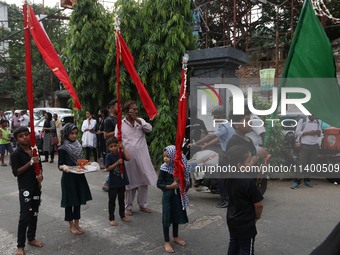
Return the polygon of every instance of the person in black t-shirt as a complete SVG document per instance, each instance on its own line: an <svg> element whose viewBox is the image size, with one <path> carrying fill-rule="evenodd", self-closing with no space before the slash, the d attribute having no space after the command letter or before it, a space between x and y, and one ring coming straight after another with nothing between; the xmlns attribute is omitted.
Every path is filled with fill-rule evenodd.
<svg viewBox="0 0 340 255"><path fill-rule="evenodd" d="M41 247L45 244L35 239L37 224L37 218L39 210L41 190L41 183L43 179L42 174L36 176L34 165L39 163L41 168L41 163L38 156L33 156L30 144L30 134L27 127L21 126L14 130L13 134L17 142L18 146L16 150L11 154L12 170L14 176L17 177L19 193L20 209L20 215L18 227L17 246L16 255L25 255L25 249L24 251L27 234L28 244L37 247Z"/></svg>
<svg viewBox="0 0 340 255"><path fill-rule="evenodd" d="M111 137L107 142L107 147L109 151L107 155L106 162L106 171L109 171L109 189L108 193L109 199L109 220L111 226L116 226L118 225L115 220L115 214L114 216L115 208L116 198L118 194L119 214L123 222L130 222L129 218L125 216L125 204L124 200L125 194L125 185L129 185L129 182L125 167L124 162L130 160L129 154L123 145L119 143L117 137ZM122 159L120 156L120 150L122 154ZM122 164L122 169L120 168Z"/></svg>
<svg viewBox="0 0 340 255"><path fill-rule="evenodd" d="M107 140L110 138L115 136L115 129L117 122L118 106L117 99L114 99L110 101L108 106L109 108L109 117L105 120L104 125L104 139Z"/></svg>
<svg viewBox="0 0 340 255"><path fill-rule="evenodd" d="M228 252L227 255L243 255L247 254L252 255L254 254L254 243L257 232L256 227L256 222L261 216L263 208L263 197L257 188L254 178L227 179L227 188L229 196L229 203L227 213L227 224L229 229L230 237ZM231 166L235 166L240 171L245 166L252 166L253 162L251 153L247 147L242 145L236 145L227 150L227 161Z"/></svg>
<svg viewBox="0 0 340 255"><path fill-rule="evenodd" d="M115 137L115 128L117 123L118 107L118 100L116 99L114 99L110 101L108 105L109 109L110 116L107 118L106 119L104 123L104 138L106 141L110 138ZM102 188L104 192L105 191L108 192L109 188L109 176L107 176ZM104 161L104 165L106 165L105 159L106 161L106 157L105 155Z"/></svg>
<svg viewBox="0 0 340 255"><path fill-rule="evenodd" d="M251 152L252 158L252 165L256 165L259 163L260 159L265 159L268 154L268 150L267 148L263 148L258 151L257 151L255 146L252 140L248 137L245 135L248 133L252 130L248 123L250 119L250 115L248 114L244 114L246 115L232 115L230 116L230 120L232 123L235 130L235 134L232 136L228 142L226 150L227 151L232 147L236 145L240 145L244 146Z"/></svg>

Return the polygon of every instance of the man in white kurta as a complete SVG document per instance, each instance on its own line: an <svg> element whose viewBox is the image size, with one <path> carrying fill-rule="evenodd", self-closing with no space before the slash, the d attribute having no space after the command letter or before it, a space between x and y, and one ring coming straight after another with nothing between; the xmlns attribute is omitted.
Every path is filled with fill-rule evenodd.
<svg viewBox="0 0 340 255"><path fill-rule="evenodd" d="M126 186L125 203L126 215L132 215L132 208L134 199L137 191L138 191L137 202L141 211L149 213L152 211L147 207L148 189L148 185L156 185L157 177L150 157L146 140L145 134L152 132L152 126L143 119L137 117L138 109L136 103L133 101L127 101L124 106L124 111L126 112L126 116L122 122L122 136L123 144L127 150L130 156L130 160L125 162L126 169L129 180L129 185ZM115 132L117 137L117 129L116 127Z"/></svg>

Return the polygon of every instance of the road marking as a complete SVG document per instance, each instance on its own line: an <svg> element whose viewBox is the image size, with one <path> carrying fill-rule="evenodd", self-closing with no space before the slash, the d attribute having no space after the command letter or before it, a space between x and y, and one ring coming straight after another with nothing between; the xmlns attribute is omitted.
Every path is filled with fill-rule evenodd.
<svg viewBox="0 0 340 255"><path fill-rule="evenodd" d="M200 218L199 218L192 223L188 224L185 228L185 230L191 230L195 229L196 230L201 229L217 221L223 220L221 216L217 215L213 216L204 216Z"/></svg>

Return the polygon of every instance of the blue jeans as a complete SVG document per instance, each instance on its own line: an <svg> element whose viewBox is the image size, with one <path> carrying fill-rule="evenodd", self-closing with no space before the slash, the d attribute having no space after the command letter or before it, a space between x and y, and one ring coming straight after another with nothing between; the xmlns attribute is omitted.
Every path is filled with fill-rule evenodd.
<svg viewBox="0 0 340 255"><path fill-rule="evenodd" d="M228 251L227 255L254 255L254 245L255 237L246 239L240 239L230 234L230 238Z"/></svg>

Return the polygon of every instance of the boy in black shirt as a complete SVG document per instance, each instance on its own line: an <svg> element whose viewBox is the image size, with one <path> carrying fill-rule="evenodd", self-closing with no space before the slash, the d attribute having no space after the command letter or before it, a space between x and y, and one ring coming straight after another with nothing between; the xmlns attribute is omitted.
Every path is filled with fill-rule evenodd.
<svg viewBox="0 0 340 255"><path fill-rule="evenodd" d="M257 188L254 178L227 179L227 188L229 196L229 203L227 213L227 222L230 234L230 238L228 251L228 255L254 255L254 243L257 232L255 223L261 216L263 208L263 197ZM235 145L228 150L227 155L227 160L231 166L235 166L238 170L242 170L242 167L252 166L252 157L249 149L245 146L239 145Z"/></svg>
<svg viewBox="0 0 340 255"><path fill-rule="evenodd" d="M106 118L104 124L104 138L106 141L111 138L115 137L115 129L117 124L118 110L118 101L117 99L113 99L109 102L108 106L109 110L109 117ZM108 175L102 187L103 191L108 192L109 188L109 177ZM107 156L106 152L104 157L103 155L103 162L105 166L106 164L106 154ZM109 153L108 150L107 153Z"/></svg>
<svg viewBox="0 0 340 255"><path fill-rule="evenodd" d="M124 160L129 160L130 158L128 153L122 143L118 143L118 139L116 137L112 137L107 141L107 145L109 153L107 154L105 166L106 166L106 171L109 171L109 188L108 192L109 200L109 220L111 226L116 226L118 225L115 220L115 214L114 216L115 208L116 198L118 194L119 214L122 221L127 222L131 221L125 215L125 205L124 201L125 195L125 185L128 185L129 183L128 177L125 169ZM122 158L119 156L122 152ZM119 150L120 147L121 152Z"/></svg>
<svg viewBox="0 0 340 255"><path fill-rule="evenodd" d="M254 178L247 178L246 176L243 178L235 179L227 179L226 185L229 196L229 200L227 217L227 221L230 233L230 239L228 255L249 254L254 254L254 241L257 233L255 224L256 220L260 218L262 212L263 204L262 202L263 198L256 185ZM250 119L249 113L244 115L231 115L230 120L232 121L235 133L228 142L226 152L227 150L226 163L232 166L236 166L238 169L242 166L254 166L259 164L260 159L264 159L268 154L268 150L264 148L258 151L257 150L252 140L245 135L252 130L248 123Z"/></svg>
<svg viewBox="0 0 340 255"><path fill-rule="evenodd" d="M38 247L43 247L43 243L35 239L36 232L38 211L40 203L41 187L41 183L43 179L42 174L36 177L34 165L35 164L39 163L41 168L41 164L38 156L33 157L30 145L30 134L27 127L21 126L14 130L13 134L17 142L18 146L11 156L12 168L13 175L17 177L19 191L20 211L20 215L18 227L18 241L16 255L24 255L25 253L24 249L26 240L26 235L27 233L28 244Z"/></svg>
<svg viewBox="0 0 340 255"><path fill-rule="evenodd" d="M251 161L252 159L252 165L257 165L261 157L263 160L268 154L268 150L265 148L263 148L258 151L257 151L255 146L253 142L250 138L245 135L253 130L252 129L248 124L249 120L250 122L250 117L249 113L244 115L232 115L229 120L232 120L233 126L235 130L235 134L232 136L228 142L226 150L227 151L232 147L236 145L241 145L246 147L250 152L252 156Z"/></svg>

